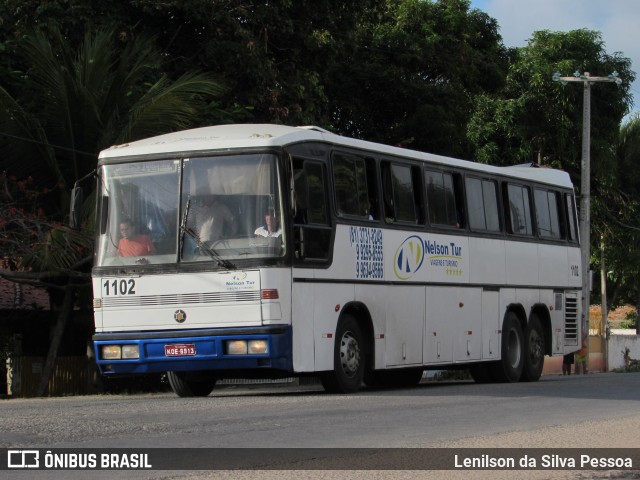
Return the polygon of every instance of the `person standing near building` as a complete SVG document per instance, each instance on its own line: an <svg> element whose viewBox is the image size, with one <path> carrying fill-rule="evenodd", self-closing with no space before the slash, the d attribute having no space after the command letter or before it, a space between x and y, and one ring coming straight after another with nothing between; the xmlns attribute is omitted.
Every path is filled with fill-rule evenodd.
<svg viewBox="0 0 640 480"><path fill-rule="evenodd" d="M572 353L564 355L563 357L563 361L562 368L563 375L571 375L572 366L574 363L574 354L572 351Z"/></svg>
<svg viewBox="0 0 640 480"><path fill-rule="evenodd" d="M575 362L576 366L575 371L576 374L588 374L588 354L587 345L588 337L586 333L584 333L582 339L582 345L581 349L575 352Z"/></svg>

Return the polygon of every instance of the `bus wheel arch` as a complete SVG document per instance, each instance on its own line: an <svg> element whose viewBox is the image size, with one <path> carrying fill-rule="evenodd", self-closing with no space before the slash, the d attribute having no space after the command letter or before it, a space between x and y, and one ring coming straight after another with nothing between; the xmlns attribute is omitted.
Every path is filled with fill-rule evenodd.
<svg viewBox="0 0 640 480"><path fill-rule="evenodd" d="M365 372L369 371L373 356L373 329L368 311L363 305L354 303L346 305L341 312L336 329L334 344L333 370L321 373L322 384L326 391L333 393L353 393L359 390L365 376Z"/></svg>

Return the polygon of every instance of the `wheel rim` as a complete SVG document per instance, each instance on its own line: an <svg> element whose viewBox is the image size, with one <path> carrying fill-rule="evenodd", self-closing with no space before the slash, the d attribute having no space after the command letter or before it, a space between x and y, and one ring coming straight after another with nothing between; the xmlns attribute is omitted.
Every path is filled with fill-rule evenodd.
<svg viewBox="0 0 640 480"><path fill-rule="evenodd" d="M529 359L532 364L536 365L543 356L542 349L543 351L543 342L541 337L537 331L533 330L530 334L529 341L529 353L530 351Z"/></svg>
<svg viewBox="0 0 640 480"><path fill-rule="evenodd" d="M349 377L355 376L358 371L360 363L360 350L358 342L355 336L350 331L346 331L341 339L340 350L340 359L343 372Z"/></svg>
<svg viewBox="0 0 640 480"><path fill-rule="evenodd" d="M508 343L508 349L507 353L509 365L513 368L517 368L520 363L521 357L520 342L518 334L514 329L509 332Z"/></svg>

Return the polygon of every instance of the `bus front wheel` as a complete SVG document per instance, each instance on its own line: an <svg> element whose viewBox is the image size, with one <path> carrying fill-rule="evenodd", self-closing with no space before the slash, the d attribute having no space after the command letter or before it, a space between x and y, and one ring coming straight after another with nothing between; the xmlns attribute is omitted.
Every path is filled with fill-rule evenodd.
<svg viewBox="0 0 640 480"><path fill-rule="evenodd" d="M350 315L344 315L338 325L336 333L334 348L334 370L321 373L321 382L326 391L332 393L352 393L358 391L363 380L365 368L364 340L360 326L354 317Z"/></svg>
<svg viewBox="0 0 640 480"><path fill-rule="evenodd" d="M181 397L204 397L209 395L212 391L216 383L216 379L186 372L181 372L167 371L167 377L170 385L175 394Z"/></svg>
<svg viewBox="0 0 640 480"><path fill-rule="evenodd" d="M523 333L521 325L517 315L513 312L507 312L503 323L501 345L501 360L492 365L492 377L495 381L502 382L518 382L522 374L525 362Z"/></svg>

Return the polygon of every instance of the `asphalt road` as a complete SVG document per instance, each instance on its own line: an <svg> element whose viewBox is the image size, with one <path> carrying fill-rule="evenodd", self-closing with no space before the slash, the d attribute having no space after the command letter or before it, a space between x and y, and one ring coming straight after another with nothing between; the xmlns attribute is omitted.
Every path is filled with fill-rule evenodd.
<svg viewBox="0 0 640 480"><path fill-rule="evenodd" d="M449 453L468 448L560 449L565 448L640 448L640 374L610 374L579 376L547 376L534 383L476 385L472 382L426 382L414 388L397 390L366 389L355 395L328 395L319 387L225 387L216 390L207 398L182 399L170 393L139 395L113 395L36 399L13 399L0 401L0 448L46 449L165 448L274 448L281 453L291 448L337 448L344 456L367 461L375 460L376 451L355 449L398 448L389 452L385 461L390 466L397 459L399 470L328 472L318 471L327 463L316 455L291 464L282 463L283 470L249 471L152 471L116 472L119 478L166 478L185 479L218 478L361 478L493 478L640 478L640 471L539 470L533 471L407 471L407 449L428 448L447 448ZM6 472L13 478L76 478L112 478L115 472ZM369 468L367 464L356 462L352 468Z"/></svg>

